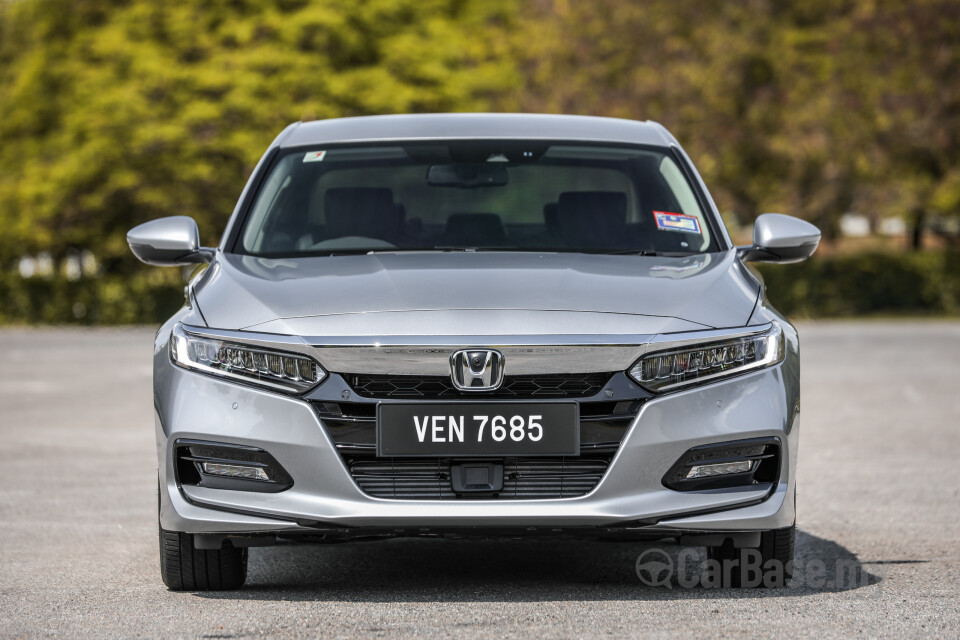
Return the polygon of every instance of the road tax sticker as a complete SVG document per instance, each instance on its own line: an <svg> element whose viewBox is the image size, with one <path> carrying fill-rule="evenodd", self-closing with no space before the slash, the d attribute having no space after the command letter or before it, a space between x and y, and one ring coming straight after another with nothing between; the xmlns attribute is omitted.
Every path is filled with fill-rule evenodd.
<svg viewBox="0 0 960 640"><path fill-rule="evenodd" d="M313 151L306 153L303 159L304 163L312 162L316 162L323 161L326 154L325 149L320 151Z"/></svg>
<svg viewBox="0 0 960 640"><path fill-rule="evenodd" d="M656 223L658 229L672 231L677 231L700 234L702 233L699 220L696 217L684 214L659 211L653 211Z"/></svg>

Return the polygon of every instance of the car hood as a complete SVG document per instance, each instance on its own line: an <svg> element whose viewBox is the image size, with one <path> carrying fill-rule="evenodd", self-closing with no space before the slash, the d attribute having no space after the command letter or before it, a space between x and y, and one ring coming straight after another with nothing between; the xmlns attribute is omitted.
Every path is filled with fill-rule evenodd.
<svg viewBox="0 0 960 640"><path fill-rule="evenodd" d="M487 252L414 252L288 259L270 259L221 253L193 288L197 305L209 327L314 336L385 335L468 335L565 333L648 334L745 325L758 300L759 284L736 260L734 251L675 258L561 253Z"/></svg>

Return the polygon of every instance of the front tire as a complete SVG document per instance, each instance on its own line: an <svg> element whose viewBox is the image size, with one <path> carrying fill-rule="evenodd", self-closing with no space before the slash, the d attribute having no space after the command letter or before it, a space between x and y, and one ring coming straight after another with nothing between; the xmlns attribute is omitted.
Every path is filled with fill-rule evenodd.
<svg viewBox="0 0 960 640"><path fill-rule="evenodd" d="M729 540L724 546L711 547L707 549L709 559L718 561L721 569L721 586L734 588L753 587L782 588L792 578L795 543L795 525L787 528L762 532L759 547L745 548L735 548Z"/></svg>
<svg viewBox="0 0 960 640"><path fill-rule="evenodd" d="M170 590L181 591L232 590L242 586L245 582L247 570L247 549L227 546L218 550L195 549L193 535L180 532L167 531L159 528L161 572L163 582Z"/></svg>

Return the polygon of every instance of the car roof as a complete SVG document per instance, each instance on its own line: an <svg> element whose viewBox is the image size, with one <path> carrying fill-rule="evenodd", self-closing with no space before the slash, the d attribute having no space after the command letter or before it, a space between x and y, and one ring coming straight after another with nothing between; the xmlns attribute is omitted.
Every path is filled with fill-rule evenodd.
<svg viewBox="0 0 960 640"><path fill-rule="evenodd" d="M643 122L624 119L571 115L459 113L446 114L422 114L351 117L297 123L289 127L280 135L275 143L284 148L311 145L357 142L446 139L537 139L642 144L666 146L677 142L660 124L650 121Z"/></svg>

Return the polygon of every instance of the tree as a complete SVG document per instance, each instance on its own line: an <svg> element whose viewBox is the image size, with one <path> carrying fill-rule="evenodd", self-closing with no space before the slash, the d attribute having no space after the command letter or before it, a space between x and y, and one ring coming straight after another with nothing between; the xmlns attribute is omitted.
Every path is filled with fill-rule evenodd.
<svg viewBox="0 0 960 640"><path fill-rule="evenodd" d="M960 207L960 6L955 1L787 0L705 3L694 0L595 0L587 4L560 0L365 0L352 3L298 0L131 0L0 0L0 227L0 265L6 266L22 254L45 250L59 257L72 249L92 249L112 272L131 269L123 233L137 222L183 212L197 217L205 242L214 243L249 172L272 137L290 121L377 113L488 110L580 113L661 121L679 137L708 181L722 210L748 221L763 211L782 211L811 219L831 237L841 214L854 209L876 216L912 214L918 229L928 212L957 216Z"/></svg>
<svg viewBox="0 0 960 640"><path fill-rule="evenodd" d="M830 237L836 233L840 215L853 209L884 216L931 210L955 215L960 209L960 105L960 4L947 0L878 3L871 0L757 0L727 3L703 3L692 0L651 0L641 3L607 0L579 4L560 0L540 0L525 5L513 43L526 90L502 97L501 107L508 109L581 113L661 121L679 137L709 182L722 210L750 219L764 211L784 211L813 220Z"/></svg>
<svg viewBox="0 0 960 640"><path fill-rule="evenodd" d="M182 2L86 0L0 0L0 229L0 264L7 264L24 252L49 251L60 257L70 248L92 248L112 272L132 268L124 237L126 230L140 222L165 215L188 214L197 218L205 242L214 244L252 167L274 136L291 121L390 112L485 110L490 95L507 91L515 84L511 63L498 45L496 33L513 18L511 4L497 0L370 0L354 3L289 0L186 0Z"/></svg>
<svg viewBox="0 0 960 640"><path fill-rule="evenodd" d="M855 92L871 105L872 133L864 143L872 148L871 156L878 161L871 180L867 187L866 206L885 212L907 212L913 221L913 245L919 249L925 220L929 212L953 216L960 214L960 5L946 0L920 0L911 2L874 5L867 3L852 17L841 54L846 76L860 78Z"/></svg>

